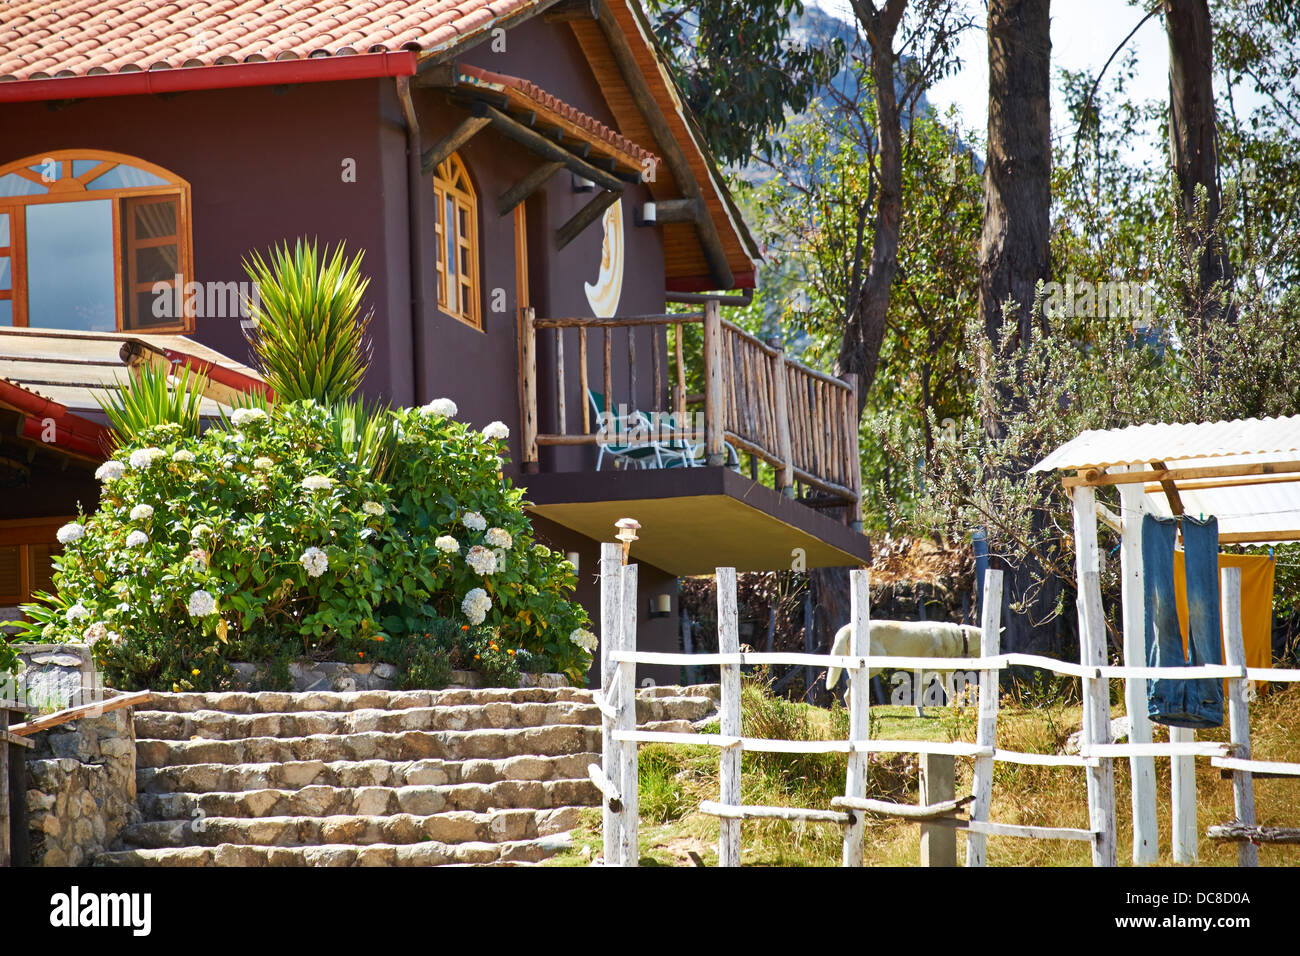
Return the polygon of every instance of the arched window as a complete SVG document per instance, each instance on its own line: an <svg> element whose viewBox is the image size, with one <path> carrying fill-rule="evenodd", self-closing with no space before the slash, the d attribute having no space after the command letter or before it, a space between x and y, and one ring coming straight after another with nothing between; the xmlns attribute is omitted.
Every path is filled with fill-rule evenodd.
<svg viewBox="0 0 1300 956"><path fill-rule="evenodd" d="M482 329L480 302L477 223L477 198L465 166L456 153L436 167L434 175L435 205L436 262L438 285L438 306L445 312L476 328Z"/></svg>
<svg viewBox="0 0 1300 956"><path fill-rule="evenodd" d="M88 330L193 331L193 316L188 313L183 293L191 278L190 185L162 168L128 156L93 150L60 150L0 166L0 326Z"/></svg>

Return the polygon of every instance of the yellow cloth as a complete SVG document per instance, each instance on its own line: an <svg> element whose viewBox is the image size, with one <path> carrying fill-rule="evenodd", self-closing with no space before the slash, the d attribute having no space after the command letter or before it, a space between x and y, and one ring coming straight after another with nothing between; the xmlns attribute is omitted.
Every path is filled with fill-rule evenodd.
<svg viewBox="0 0 1300 956"><path fill-rule="evenodd" d="M1271 638L1275 564L1268 555L1221 554L1217 555L1220 569L1234 567L1241 569L1241 611L1243 640L1247 667L1266 668L1272 666ZM1174 556L1174 574L1177 609L1185 654L1187 649L1188 625L1184 556L1183 551L1176 549Z"/></svg>

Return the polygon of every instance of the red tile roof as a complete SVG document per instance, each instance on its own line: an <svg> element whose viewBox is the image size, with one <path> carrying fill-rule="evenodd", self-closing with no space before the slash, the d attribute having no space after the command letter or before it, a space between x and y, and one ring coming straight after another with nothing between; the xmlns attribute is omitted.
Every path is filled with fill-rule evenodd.
<svg viewBox="0 0 1300 956"><path fill-rule="evenodd" d="M549 93L527 79L494 72L465 64L458 64L457 68L462 80L472 85L512 93L516 102L520 101L584 131L591 138L631 157L635 166L647 161L657 164L659 159L651 152L587 114Z"/></svg>
<svg viewBox="0 0 1300 956"><path fill-rule="evenodd" d="M436 50L488 29L497 21L537 4L540 0L332 0L91 0L0 0L0 81L40 79L353 54Z"/></svg>

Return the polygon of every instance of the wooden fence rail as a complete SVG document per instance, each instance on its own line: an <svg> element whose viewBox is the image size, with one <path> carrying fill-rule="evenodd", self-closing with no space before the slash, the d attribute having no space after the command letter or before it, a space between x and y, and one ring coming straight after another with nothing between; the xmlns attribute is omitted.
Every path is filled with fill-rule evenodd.
<svg viewBox="0 0 1300 956"><path fill-rule="evenodd" d="M864 812L966 832L966 866L984 866L987 837L1089 841L1095 865L1116 865L1116 827L1114 811L1113 759L1139 756L1168 758L1173 762L1204 757L1233 774L1235 820L1208 829L1209 837L1239 842L1239 865L1257 866L1257 843L1300 842L1300 830L1255 825L1252 772L1300 776L1300 764L1251 759L1247 689L1249 680L1300 681L1298 669L1245 668L1241 633L1239 568L1221 571L1227 665L1161 668L1108 666L1095 659L1078 665L1032 654L999 653L1002 572L991 568L985 575L979 658L910 658L873 656L870 652L869 576L866 570L851 571L850 615L852 626L849 655L740 652L734 568L718 568L718 654L686 654L636 651L635 566L622 567L620 546L606 543L602 547L602 684L598 704L613 702L620 719L603 721L604 765L590 770L605 797L605 865L636 865L637 746L650 742L714 747L719 750L719 800L702 803L700 811L719 818L719 866L740 866L742 820L781 819L839 825L844 830L843 865L860 866L863 861ZM1109 696L1108 679L1144 680L1156 674L1190 679L1210 676L1229 679L1229 742L1190 741L1111 743L1095 699ZM741 713L741 668L775 664L842 668L849 674L849 733L845 740L791 741L743 736ZM975 743L870 738L868 686L873 668L979 671L978 719ZM997 747L999 672L1012 665L1026 665L1081 679L1084 684L1082 741L1079 754L1029 754ZM637 730L624 708L634 705L636 664L718 665L721 673L720 731L715 734ZM1012 825L990 820L995 762L1078 768L1085 770L1090 823L1087 828ZM741 757L746 752L848 754L845 793L826 808L791 808L745 805L741 790ZM922 808L866 799L866 762L868 754L890 752L975 759L971 795L960 800L940 801Z"/></svg>
<svg viewBox="0 0 1300 956"><path fill-rule="evenodd" d="M861 526L861 500L856 377L835 378L788 359L782 348L764 342L721 317L718 303L710 300L700 312L607 318L541 317L526 308L522 319L523 458L526 471L539 468L539 447L596 444L608 441L591 409L587 393L600 391L605 410L639 411L657 416L655 440L703 444L706 463L714 467L726 463L726 443L773 467L775 487L789 498L795 495L796 482L844 501L850 511L850 521ZM554 430L544 432L540 425L538 356L540 336L551 334L554 378L544 389L554 396ZM700 360L704 382L703 394L687 393L687 357ZM701 326L702 354L688 357L682 331L689 325ZM569 406L573 348L576 343L579 415ZM646 373L637 351L649 348L649 389L638 378ZM625 329L625 355L615 355L613 332ZM601 332L600 348L594 357L589 348L589 332ZM676 327L671 357L663 329ZM650 405L641 408L636 399L649 391ZM702 424L692 413L703 405ZM627 360L626 376L617 366Z"/></svg>

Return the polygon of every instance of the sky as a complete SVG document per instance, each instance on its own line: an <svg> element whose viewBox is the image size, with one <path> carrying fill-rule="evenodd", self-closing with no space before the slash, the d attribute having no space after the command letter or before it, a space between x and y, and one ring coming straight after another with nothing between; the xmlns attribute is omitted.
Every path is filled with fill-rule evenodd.
<svg viewBox="0 0 1300 956"><path fill-rule="evenodd" d="M1055 136L1072 138L1074 128L1069 124L1057 71L1061 68L1090 71L1095 75L1113 51L1142 18L1145 11L1126 0L1053 0L1051 7L1051 27L1053 82L1052 118ZM967 0L967 7L978 24L961 38L959 53L963 65L957 73L939 83L927 93L929 100L942 114L952 105L960 111L963 126L985 132L987 120L988 71L985 25L987 5L983 0ZM1158 16L1147 21L1125 47L1138 53L1137 71L1128 93L1136 100L1155 99L1164 102L1168 97L1168 47L1162 19ZM848 0L811 0L825 11L850 21L854 18ZM1139 152L1160 150L1164 145L1154 139L1139 148ZM1106 87L1123 53L1110 68L1102 87Z"/></svg>

